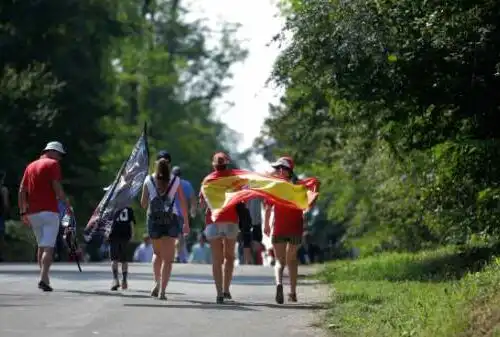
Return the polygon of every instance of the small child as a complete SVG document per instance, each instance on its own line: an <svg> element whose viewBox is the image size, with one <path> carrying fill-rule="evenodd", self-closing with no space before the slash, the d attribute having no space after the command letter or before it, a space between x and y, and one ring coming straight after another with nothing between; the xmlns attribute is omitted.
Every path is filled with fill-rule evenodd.
<svg viewBox="0 0 500 337"><path fill-rule="evenodd" d="M113 276L113 281L111 289L113 291L117 291L120 286L120 283L118 277L118 264L121 263L122 277L121 288L124 290L128 288L128 283L127 279L128 275L127 248L129 241L133 238L134 225L136 222L133 210L129 207L126 207L116 213L111 230L107 238L109 242L112 272ZM105 188L106 191L109 188Z"/></svg>

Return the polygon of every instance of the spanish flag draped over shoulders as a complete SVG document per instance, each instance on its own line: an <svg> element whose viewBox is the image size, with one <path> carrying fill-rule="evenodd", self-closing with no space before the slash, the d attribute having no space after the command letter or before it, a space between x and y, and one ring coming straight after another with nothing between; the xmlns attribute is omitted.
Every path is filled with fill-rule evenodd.
<svg viewBox="0 0 500 337"><path fill-rule="evenodd" d="M319 194L319 181L315 178L309 178L301 180L294 184L286 180L265 174L261 174L245 170L237 169L228 169L221 171L215 171L208 175L203 181L201 187L201 194L204 200L211 212L211 217L213 221L217 221L220 216L227 210L233 207L238 203L243 202L256 198L261 198L272 204L279 204L287 207L304 210L308 209L316 200Z"/></svg>

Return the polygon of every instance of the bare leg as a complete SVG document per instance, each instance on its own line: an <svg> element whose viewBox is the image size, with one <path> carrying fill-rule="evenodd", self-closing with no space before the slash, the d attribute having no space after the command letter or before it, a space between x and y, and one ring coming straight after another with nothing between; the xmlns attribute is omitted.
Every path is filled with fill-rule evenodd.
<svg viewBox="0 0 500 337"><path fill-rule="evenodd" d="M235 254L235 248L236 240L232 239L224 238L223 241L224 266L223 287L223 292L226 297L230 300L230 285L232 280L234 268Z"/></svg>
<svg viewBox="0 0 500 337"><path fill-rule="evenodd" d="M284 268L286 264L286 243L277 243L273 245L273 247L275 254L275 259L276 261L274 269L275 269L275 279L276 285L282 285Z"/></svg>
<svg viewBox="0 0 500 337"><path fill-rule="evenodd" d="M290 294L289 299L294 302L297 302L296 296L296 292L298 272L297 249L297 245L288 244L286 251L286 260L290 281Z"/></svg>
<svg viewBox="0 0 500 337"><path fill-rule="evenodd" d="M50 284L49 275L48 277L49 273L50 267L52 263L53 252L53 248L47 247L43 248L42 248L41 265L40 277L41 281L48 285Z"/></svg>
<svg viewBox="0 0 500 337"><path fill-rule="evenodd" d="M128 264L127 262L123 262L121 263L122 277L122 289L127 289L128 287Z"/></svg>
<svg viewBox="0 0 500 337"><path fill-rule="evenodd" d="M211 240L210 239L210 243L212 255L212 269L213 277L217 293L217 297L223 297L222 280L223 276L222 275L223 251L223 243L222 238L216 238Z"/></svg>
<svg viewBox="0 0 500 337"><path fill-rule="evenodd" d="M113 277L113 281L112 285L111 290L118 290L119 285L118 274L118 263L117 261L113 261L111 262L111 266Z"/></svg>
<svg viewBox="0 0 500 337"><path fill-rule="evenodd" d="M157 282L159 282L161 277L161 271L160 273L161 268L162 260L159 255L155 253L153 256L152 260L153 268L153 272L154 280Z"/></svg>
<svg viewBox="0 0 500 337"><path fill-rule="evenodd" d="M160 239L154 239L152 240L153 250L154 252L152 260L153 270L154 286L152 290L151 291L151 296L153 297L158 297L161 276L160 272L161 268L162 260L160 256L159 257L161 246L161 244Z"/></svg>
<svg viewBox="0 0 500 337"><path fill-rule="evenodd" d="M160 240L162 240L161 254L162 258L161 271L161 283L160 298L166 299L165 293L170 277L172 269L172 265L175 255L175 249L176 239L169 237L164 237Z"/></svg>
<svg viewBox="0 0 500 337"><path fill-rule="evenodd" d="M39 247L37 249L37 262L41 271L42 268L42 262L43 248Z"/></svg>
<svg viewBox="0 0 500 337"><path fill-rule="evenodd" d="M247 264L247 265L252 263L252 253L251 248L244 248L243 251L244 259L244 263Z"/></svg>
<svg viewBox="0 0 500 337"><path fill-rule="evenodd" d="M286 262L286 243L276 243L273 245L275 257L275 264L274 268L275 272L276 292L275 300L279 304L285 303L284 302L283 287L282 282L283 284L283 275L284 269Z"/></svg>

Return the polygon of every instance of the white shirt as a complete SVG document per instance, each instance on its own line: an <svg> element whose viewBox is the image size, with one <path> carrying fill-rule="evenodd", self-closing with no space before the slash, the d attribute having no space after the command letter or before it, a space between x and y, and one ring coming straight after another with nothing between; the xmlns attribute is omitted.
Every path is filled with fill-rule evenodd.
<svg viewBox="0 0 500 337"><path fill-rule="evenodd" d="M167 211L180 185L180 180L177 176L171 175L171 180L169 184L172 183L172 186L169 191L168 196L168 201L165 205ZM155 183L152 180L152 176L148 175L145 180L144 185L147 187L149 196L149 203L158 195ZM173 213L180 217L180 212L174 204L172 208Z"/></svg>
<svg viewBox="0 0 500 337"><path fill-rule="evenodd" d="M209 264L212 262L211 255L211 249L209 244L205 243L203 246L199 243L193 245L191 254L189 260L190 263Z"/></svg>
<svg viewBox="0 0 500 337"><path fill-rule="evenodd" d="M139 245L136 249L134 253L133 260L137 262L143 262L148 263L152 261L153 253L153 249L152 244L150 244L146 245L143 241L143 243Z"/></svg>

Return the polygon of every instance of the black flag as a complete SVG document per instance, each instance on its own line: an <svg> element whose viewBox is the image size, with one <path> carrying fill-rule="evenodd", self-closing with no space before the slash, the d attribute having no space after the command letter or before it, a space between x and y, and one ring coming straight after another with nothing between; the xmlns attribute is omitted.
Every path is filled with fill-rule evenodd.
<svg viewBox="0 0 500 337"><path fill-rule="evenodd" d="M123 164L120 170L119 170L113 183L107 191L95 210L86 227L86 241L89 241L94 235L99 234L102 236L109 233L116 213L131 204L141 189L144 181L148 173L149 163L149 153L146 130L147 126L145 123L142 134L136 143L129 158Z"/></svg>

